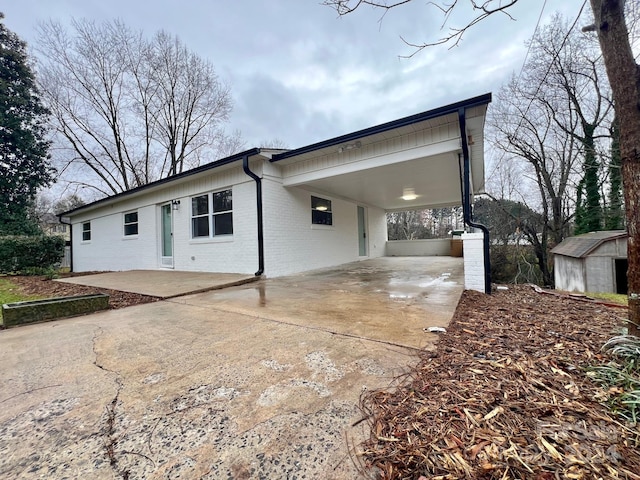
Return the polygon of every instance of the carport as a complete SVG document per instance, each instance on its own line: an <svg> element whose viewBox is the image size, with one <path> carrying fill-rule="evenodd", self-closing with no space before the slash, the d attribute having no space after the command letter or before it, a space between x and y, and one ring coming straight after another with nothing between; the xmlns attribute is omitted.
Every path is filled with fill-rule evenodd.
<svg viewBox="0 0 640 480"><path fill-rule="evenodd" d="M361 204L374 206L388 212L437 208L463 205L465 224L481 232L462 237L470 242L464 268L469 270L466 280L467 288L490 292L489 233L485 226L472 222L471 205L474 195L484 193L484 121L491 94L486 94L426 112L297 149L275 154L271 161L282 167L283 186L323 192Z"/></svg>

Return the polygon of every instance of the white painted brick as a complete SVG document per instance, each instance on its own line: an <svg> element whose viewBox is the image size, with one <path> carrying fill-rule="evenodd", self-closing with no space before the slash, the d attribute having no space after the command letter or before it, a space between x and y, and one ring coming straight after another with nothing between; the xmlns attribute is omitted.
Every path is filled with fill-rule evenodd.
<svg viewBox="0 0 640 480"><path fill-rule="evenodd" d="M250 274L258 270L258 252L256 200L255 182L248 177L239 166L212 170L210 175L165 186L161 189L132 196L73 218L73 241L74 271L107 270L160 269L161 241L161 205L172 200L180 200L180 209L173 211L174 266L175 270L196 271L231 272ZM283 188L279 169L270 164L264 167L263 198L265 256L265 275L273 277L355 261L364 258L384 256L387 237L385 211L366 205L367 216L368 257L360 257L358 246L357 203L318 192L311 192L297 187ZM204 241L191 239L191 197L232 187L234 236L214 238ZM332 200L333 227L311 226L311 193ZM135 238L123 238L123 211L136 210L139 218L139 235ZM81 242L82 224L85 220L91 222L92 238L91 242ZM261 162L252 162L251 169L260 174L263 170Z"/></svg>
<svg viewBox="0 0 640 480"><path fill-rule="evenodd" d="M464 258L465 288L471 290L485 292L484 271L484 250L483 241L484 237L483 233L466 233L462 235Z"/></svg>

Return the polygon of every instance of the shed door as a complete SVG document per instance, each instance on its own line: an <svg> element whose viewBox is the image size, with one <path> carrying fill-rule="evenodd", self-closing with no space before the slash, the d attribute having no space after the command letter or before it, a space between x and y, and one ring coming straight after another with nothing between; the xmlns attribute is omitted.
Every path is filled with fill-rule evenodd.
<svg viewBox="0 0 640 480"><path fill-rule="evenodd" d="M628 259L615 259L615 267L616 293L621 294L628 294L628 280L627 276L628 264Z"/></svg>
<svg viewBox="0 0 640 480"><path fill-rule="evenodd" d="M166 204L161 206L161 266L167 268L174 268L173 255L173 242L172 219L172 208L171 204Z"/></svg>

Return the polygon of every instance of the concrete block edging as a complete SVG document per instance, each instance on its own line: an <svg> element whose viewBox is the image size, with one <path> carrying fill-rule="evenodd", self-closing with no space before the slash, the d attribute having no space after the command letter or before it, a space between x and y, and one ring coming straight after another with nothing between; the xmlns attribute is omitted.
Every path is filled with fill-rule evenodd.
<svg viewBox="0 0 640 480"><path fill-rule="evenodd" d="M107 309L109 302L109 295L105 294L92 294L85 295L51 298L38 300L15 302L2 305L2 320L1 325L7 327L52 320L86 314L101 310Z"/></svg>

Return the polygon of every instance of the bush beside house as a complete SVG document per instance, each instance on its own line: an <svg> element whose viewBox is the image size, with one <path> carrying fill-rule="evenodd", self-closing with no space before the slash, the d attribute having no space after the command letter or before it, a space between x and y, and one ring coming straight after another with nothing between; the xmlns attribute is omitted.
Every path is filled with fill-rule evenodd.
<svg viewBox="0 0 640 480"><path fill-rule="evenodd" d="M57 236L4 236L0 238L0 273L29 273L47 270L57 266L60 262L64 255L65 242L64 238Z"/></svg>

